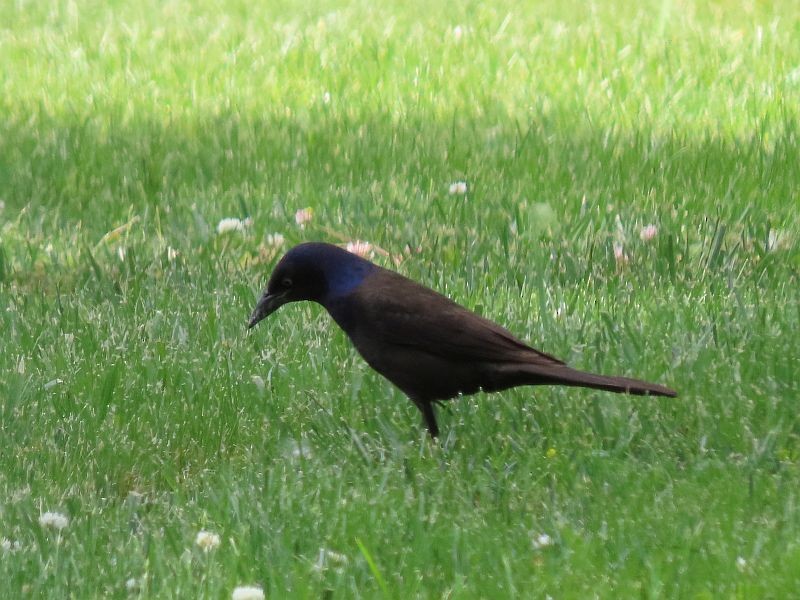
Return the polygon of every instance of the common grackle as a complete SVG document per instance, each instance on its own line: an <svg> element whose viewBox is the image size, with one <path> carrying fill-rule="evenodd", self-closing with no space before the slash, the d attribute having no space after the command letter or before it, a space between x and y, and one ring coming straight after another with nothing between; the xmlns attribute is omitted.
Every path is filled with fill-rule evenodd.
<svg viewBox="0 0 800 600"><path fill-rule="evenodd" d="M436 437L439 432L433 408L434 403L463 394L497 391L517 386L550 384L594 388L608 391L641 395L675 396L676 392L663 386L634 379L599 375L572 369L560 360L525 344L502 327L473 313L436 292L334 245L323 243L304 243L290 249L277 264L248 324L249 329L287 302L310 300L321 304L345 332L367 363L406 393L422 413L431 436Z"/></svg>

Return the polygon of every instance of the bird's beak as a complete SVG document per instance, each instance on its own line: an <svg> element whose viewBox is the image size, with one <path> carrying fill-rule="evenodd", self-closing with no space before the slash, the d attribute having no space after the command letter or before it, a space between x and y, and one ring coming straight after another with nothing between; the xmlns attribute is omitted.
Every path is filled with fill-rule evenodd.
<svg viewBox="0 0 800 600"><path fill-rule="evenodd" d="M285 294L270 294L265 291L257 304L250 317L248 324L248 329L252 328L259 322L274 312L286 302Z"/></svg>

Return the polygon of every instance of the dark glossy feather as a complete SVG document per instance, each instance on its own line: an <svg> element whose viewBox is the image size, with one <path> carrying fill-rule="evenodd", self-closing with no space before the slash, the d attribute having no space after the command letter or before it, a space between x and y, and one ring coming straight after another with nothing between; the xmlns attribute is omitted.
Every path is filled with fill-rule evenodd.
<svg viewBox="0 0 800 600"><path fill-rule="evenodd" d="M431 435L436 436L439 432L431 403L482 390L489 392L524 385L552 384L595 388L609 391L643 395L676 396L675 392L663 386L629 378L603 376L572 369L563 362L524 343L504 328L460 306L442 295L398 274L353 256L336 247L323 244L304 244L290 251L278 265L262 300L251 318L251 327L262 318L260 307L281 294L280 290L269 292L276 279L290 279L293 286L300 285L305 292L288 292L277 305L290 301L306 299L316 301L323 305L346 333L368 364L406 393L422 412ZM325 281L339 282L334 286L326 285Z"/></svg>

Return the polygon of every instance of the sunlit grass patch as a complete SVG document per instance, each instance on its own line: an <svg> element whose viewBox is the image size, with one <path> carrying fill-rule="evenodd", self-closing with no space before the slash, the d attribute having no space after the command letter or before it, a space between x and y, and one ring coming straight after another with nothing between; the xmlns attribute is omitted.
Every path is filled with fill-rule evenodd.
<svg viewBox="0 0 800 600"><path fill-rule="evenodd" d="M39 3L8 6L0 41L0 346L0 578L11 597L259 597L453 597L663 597L790 597L798 588L798 417L800 330L799 168L800 47L795 42L800 15L793 3L623 3L344 4L333 1L311 5L234 3ZM291 306L248 335L245 322L275 260L292 245L313 238L337 243L445 293L576 367L661 381L681 392L678 399L640 399L579 390L530 388L460 399L442 411L442 444L429 444L412 404L367 367L319 306Z"/></svg>

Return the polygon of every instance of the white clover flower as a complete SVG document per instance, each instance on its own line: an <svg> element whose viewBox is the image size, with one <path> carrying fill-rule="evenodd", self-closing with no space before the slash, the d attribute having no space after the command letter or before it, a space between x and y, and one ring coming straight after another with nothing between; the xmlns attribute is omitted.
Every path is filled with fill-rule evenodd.
<svg viewBox="0 0 800 600"><path fill-rule="evenodd" d="M467 183L464 181L457 181L450 184L449 189L449 194L454 195L464 195L467 193L468 189Z"/></svg>
<svg viewBox="0 0 800 600"><path fill-rule="evenodd" d="M649 224L640 230L640 239L646 242L652 240L656 236L658 232L658 228L653 224Z"/></svg>
<svg viewBox="0 0 800 600"><path fill-rule="evenodd" d="M69 523L69 519L66 515L56 512L49 512L49 511L40 515L39 520L40 525L44 527L50 527L59 530L61 530L67 527Z"/></svg>
<svg viewBox="0 0 800 600"><path fill-rule="evenodd" d="M309 208L304 208L296 211L295 216L295 221L298 226L303 229L307 223L311 221L313 217L313 209Z"/></svg>
<svg viewBox="0 0 800 600"><path fill-rule="evenodd" d="M206 552L208 552L216 548L220 545L220 536L212 532L201 530L197 535L195 541L196 545Z"/></svg>
<svg viewBox="0 0 800 600"><path fill-rule="evenodd" d="M265 596L262 588L254 586L239 586L234 589L232 595L232 600L264 600Z"/></svg>
<svg viewBox="0 0 800 600"><path fill-rule="evenodd" d="M13 541L6 538L0 538L0 551L7 553L11 553L20 550L22 546L21 542L17 540Z"/></svg>
<svg viewBox="0 0 800 600"><path fill-rule="evenodd" d="M533 538L532 542L534 549L539 550L550 546L553 544L553 540L547 533L541 533Z"/></svg>
<svg viewBox="0 0 800 600"><path fill-rule="evenodd" d="M354 242L348 242L346 245L346 250L363 258L366 258L370 257L374 254L372 246L369 242L357 240Z"/></svg>
<svg viewBox="0 0 800 600"><path fill-rule="evenodd" d="M322 101L325 105L330 104L331 100L331 96L330 92L326 91L325 91L322 96Z"/></svg>
<svg viewBox="0 0 800 600"><path fill-rule="evenodd" d="M747 562L745 558L739 555L736 559L736 566L739 571L742 571L746 570L747 566Z"/></svg>
<svg viewBox="0 0 800 600"><path fill-rule="evenodd" d="M224 218L218 223L217 232L220 235L230 232L244 232L248 226L252 223L252 219L241 220L237 218Z"/></svg>
<svg viewBox="0 0 800 600"><path fill-rule="evenodd" d="M125 583L125 587L127 591L132 592L136 591L139 587L139 583L136 578L130 577L132 578L127 579Z"/></svg>
<svg viewBox="0 0 800 600"><path fill-rule="evenodd" d="M283 245L285 241L285 239L283 235L279 233L274 233L272 234L267 234L265 238L266 245L272 247L279 247Z"/></svg>
<svg viewBox="0 0 800 600"><path fill-rule="evenodd" d="M453 29L452 31L453 37L456 42L460 41L463 36L464 32L463 27L460 25L456 25Z"/></svg>

